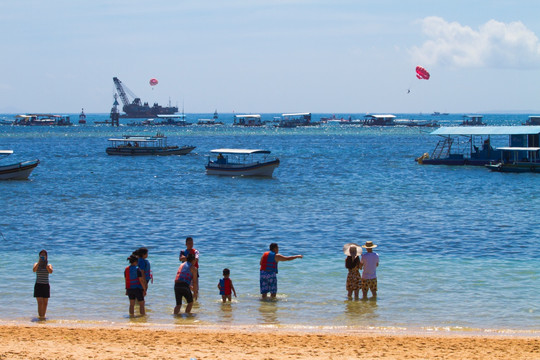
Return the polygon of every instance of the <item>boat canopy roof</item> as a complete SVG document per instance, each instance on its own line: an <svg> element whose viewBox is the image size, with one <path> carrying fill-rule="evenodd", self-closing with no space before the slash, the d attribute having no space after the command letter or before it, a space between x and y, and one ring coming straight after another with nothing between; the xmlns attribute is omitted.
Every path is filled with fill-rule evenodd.
<svg viewBox="0 0 540 360"><path fill-rule="evenodd" d="M154 142L158 139L151 137L130 137L128 138L111 138L107 140L111 141L115 141L134 142Z"/></svg>
<svg viewBox="0 0 540 360"><path fill-rule="evenodd" d="M517 135L540 134L540 126L456 126L452 127L442 127L432 132L431 135L464 135L468 136L473 135Z"/></svg>
<svg viewBox="0 0 540 360"><path fill-rule="evenodd" d="M184 118L187 116L183 114L174 114L170 115L162 114L158 114L157 117L162 118Z"/></svg>
<svg viewBox="0 0 540 360"><path fill-rule="evenodd" d="M262 116L260 115L257 114L253 115L235 115L236 118L259 118Z"/></svg>
<svg viewBox="0 0 540 360"><path fill-rule="evenodd" d="M498 150L509 151L536 151L540 150L540 147L500 147L496 149Z"/></svg>
<svg viewBox="0 0 540 360"><path fill-rule="evenodd" d="M368 117L374 118L378 118L376 119L383 118L394 118L397 116L389 114L384 114L386 115L365 115L365 117L370 118Z"/></svg>
<svg viewBox="0 0 540 360"><path fill-rule="evenodd" d="M281 115L285 117L288 116L308 116L312 114L308 112L306 113L289 113L283 114Z"/></svg>
<svg viewBox="0 0 540 360"><path fill-rule="evenodd" d="M253 154L259 154L257 153L264 154L269 154L270 152L269 150L255 149L239 149L223 148L221 149L215 149L211 150L211 153L215 153L236 154L248 154L246 155Z"/></svg>
<svg viewBox="0 0 540 360"><path fill-rule="evenodd" d="M46 114L26 114L24 115L17 115L14 117L19 118L23 118L40 117L49 117L58 118L63 117L62 115Z"/></svg>

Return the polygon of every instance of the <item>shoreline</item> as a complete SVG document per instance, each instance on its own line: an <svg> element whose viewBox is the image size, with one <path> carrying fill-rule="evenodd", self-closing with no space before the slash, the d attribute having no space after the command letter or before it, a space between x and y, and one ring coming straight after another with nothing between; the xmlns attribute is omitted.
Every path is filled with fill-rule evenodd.
<svg viewBox="0 0 540 360"><path fill-rule="evenodd" d="M45 322L29 325L10 325L0 324L0 335L3 341L0 345L0 359L35 359L52 358L57 359L90 358L99 360L124 358L171 359L187 358L204 359L337 359L362 358L395 359L427 358L432 359L540 359L540 337L487 336L460 334L427 334L419 335L358 331L341 333L269 328L256 328L223 327L212 329L195 325L179 326L173 329L160 329L137 325L122 325L113 327L60 325L50 326Z"/></svg>
<svg viewBox="0 0 540 360"><path fill-rule="evenodd" d="M124 322L115 322L100 320L44 319L32 318L27 321L19 320L10 320L0 319L0 327L8 326L21 327L35 327L70 328L115 330L122 329L141 329L171 331L183 329L192 329L198 331L234 331L255 333L270 332L286 332L304 334L348 335L361 334L370 334L378 336L406 336L467 337L520 338L540 338L540 329L491 329L426 326L427 327L411 328L386 326L382 327L331 326L288 324L220 324L216 323L210 324L163 323L146 321L140 316L130 319L126 318Z"/></svg>

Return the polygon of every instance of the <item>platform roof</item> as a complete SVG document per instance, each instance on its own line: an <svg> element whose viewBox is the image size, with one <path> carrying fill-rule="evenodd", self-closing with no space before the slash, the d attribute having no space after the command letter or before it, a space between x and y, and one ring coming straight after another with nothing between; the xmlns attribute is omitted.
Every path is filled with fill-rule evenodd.
<svg viewBox="0 0 540 360"><path fill-rule="evenodd" d="M468 135L466 136L475 135L517 135L540 134L540 126L457 126L453 127L442 127L430 133L433 135Z"/></svg>
<svg viewBox="0 0 540 360"><path fill-rule="evenodd" d="M215 153L236 154L253 154L257 153L268 154L271 152L269 150L255 149L236 149L226 148L223 148L219 149L215 149L211 150L211 153Z"/></svg>

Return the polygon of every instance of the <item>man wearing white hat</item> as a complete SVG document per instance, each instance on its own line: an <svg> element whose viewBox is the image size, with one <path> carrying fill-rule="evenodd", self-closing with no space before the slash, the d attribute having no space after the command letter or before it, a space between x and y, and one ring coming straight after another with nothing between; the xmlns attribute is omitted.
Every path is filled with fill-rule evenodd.
<svg viewBox="0 0 540 360"><path fill-rule="evenodd" d="M379 255L373 252L373 249L378 246L371 241L366 241L365 245L362 245L362 248L365 248L367 252L361 255L360 263L363 270L362 277L362 288L363 298L367 299L368 288L375 299L377 295L377 284L376 269L379 264Z"/></svg>

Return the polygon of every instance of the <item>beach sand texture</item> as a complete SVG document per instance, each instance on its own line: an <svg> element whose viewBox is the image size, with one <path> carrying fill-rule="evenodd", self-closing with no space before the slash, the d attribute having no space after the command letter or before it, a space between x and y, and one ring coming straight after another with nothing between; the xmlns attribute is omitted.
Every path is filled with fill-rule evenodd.
<svg viewBox="0 0 540 360"><path fill-rule="evenodd" d="M141 359L255 359L259 360L282 359L511 359L540 359L540 339L535 337L476 336L472 335L402 335L363 333L302 332L286 330L264 329L206 329L195 327L163 330L145 327L127 328L113 328L33 325L2 325L0 329L0 359Z"/></svg>

